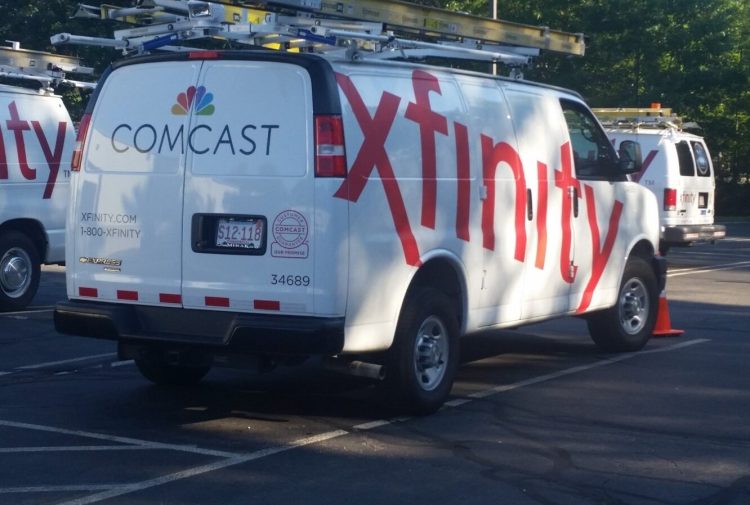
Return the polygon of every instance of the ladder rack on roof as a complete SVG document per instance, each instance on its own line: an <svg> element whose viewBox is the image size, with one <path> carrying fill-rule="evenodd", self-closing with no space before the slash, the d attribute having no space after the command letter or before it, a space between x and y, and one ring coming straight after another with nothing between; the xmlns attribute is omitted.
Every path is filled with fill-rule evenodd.
<svg viewBox="0 0 750 505"><path fill-rule="evenodd" d="M630 129L646 128L649 129L674 129L681 130L684 126L681 118L672 112L672 108L663 108L659 106L648 108L593 108L592 110L605 127L613 128Z"/></svg>
<svg viewBox="0 0 750 505"><path fill-rule="evenodd" d="M66 79L66 72L89 75L93 73L93 68L82 66L78 58L46 52L21 49L18 42L10 41L12 46L0 46L0 76L33 81L41 83L45 91L50 91L50 88L61 83L71 84L77 87L89 88L94 87L94 83Z"/></svg>
<svg viewBox="0 0 750 505"><path fill-rule="evenodd" d="M140 26L116 31L113 38L84 37L63 33L51 37L53 44L83 44L119 48L126 54L132 52L140 53L158 49L180 50L175 44L203 38L221 38L240 43L285 49L302 50L341 48L349 43L347 54L354 58L376 53L378 57L400 57L410 50L422 56L434 55L505 62L514 65L524 64L541 49L582 56L585 48L583 35L475 16L393 0L350 0L346 2L332 2L324 0L227 1L169 0L139 0L135 7L125 8L104 4L99 6L79 5L74 16L116 20ZM360 49L364 47L369 51L352 50L353 45Z"/></svg>

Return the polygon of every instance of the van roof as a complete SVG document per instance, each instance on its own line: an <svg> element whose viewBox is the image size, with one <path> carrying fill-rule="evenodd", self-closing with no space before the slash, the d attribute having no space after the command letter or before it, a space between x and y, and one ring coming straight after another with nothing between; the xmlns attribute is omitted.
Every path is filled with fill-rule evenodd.
<svg viewBox="0 0 750 505"><path fill-rule="evenodd" d="M646 128L616 128L605 126L605 130L608 135L627 135L650 136L655 136L678 139L702 140L703 137L686 131L673 128L660 129Z"/></svg>
<svg viewBox="0 0 750 505"><path fill-rule="evenodd" d="M337 85L332 77L331 62L344 63L367 66L402 67L437 70L458 75L465 75L542 88L566 94L583 100L582 96L574 90L543 83L467 70L407 61L372 59L365 58L354 61L338 56L314 53L297 53L261 48L256 49L228 50L199 50L142 55L125 58L114 62L101 78L102 82L112 70L128 65L167 61L200 59L209 54L218 59L288 62L300 65L307 69L314 81L321 79L333 94L325 93L315 93L313 97L315 110L324 113L338 113L338 106L330 103L329 97L336 96ZM98 87L94 94L98 95Z"/></svg>
<svg viewBox="0 0 750 505"><path fill-rule="evenodd" d="M137 56L122 59L115 62L105 71L99 82L104 82L110 72L119 68L131 65L171 61L206 59L209 54L217 59L234 60L244 60L294 63L303 67L309 72L313 85L313 107L316 112L322 114L341 114L339 101L332 98L338 96L338 86L328 60L316 54L300 53L293 53L264 49L246 49L242 50L232 50L206 51L202 50ZM89 107L97 100L101 86L98 86L89 102Z"/></svg>
<svg viewBox="0 0 750 505"><path fill-rule="evenodd" d="M51 93L42 92L33 89L17 86L2 84L0 84L0 92L4 93L23 94L31 95L36 96L58 96Z"/></svg>

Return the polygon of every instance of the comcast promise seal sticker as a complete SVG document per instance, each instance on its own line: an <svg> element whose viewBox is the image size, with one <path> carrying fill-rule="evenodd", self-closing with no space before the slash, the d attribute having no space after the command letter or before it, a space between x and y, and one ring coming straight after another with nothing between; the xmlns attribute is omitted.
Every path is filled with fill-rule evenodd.
<svg viewBox="0 0 750 505"><path fill-rule="evenodd" d="M272 232L274 241L271 245L271 254L273 257L296 258L308 258L309 248L307 241L308 233L308 225L304 216L298 212L293 210L286 210L277 215L272 226Z"/></svg>

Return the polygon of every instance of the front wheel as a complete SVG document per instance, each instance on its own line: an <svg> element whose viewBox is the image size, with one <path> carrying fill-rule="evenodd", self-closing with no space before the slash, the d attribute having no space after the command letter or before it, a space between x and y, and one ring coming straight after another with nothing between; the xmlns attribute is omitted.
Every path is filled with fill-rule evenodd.
<svg viewBox="0 0 750 505"><path fill-rule="evenodd" d="M33 243L25 234L12 230L0 236L0 310L18 310L27 306L36 294L39 285L41 269L39 253Z"/></svg>
<svg viewBox="0 0 750 505"><path fill-rule="evenodd" d="M616 305L603 311L592 314L588 319L589 333L596 344L603 350L610 352L636 351L644 347L651 336L656 322L659 295L655 273L647 261L639 257L633 257L627 262L621 282Z"/></svg>
<svg viewBox="0 0 750 505"><path fill-rule="evenodd" d="M442 406L450 392L459 362L458 351L458 323L454 308L446 294L432 288L420 288L407 295L399 320L393 345L389 351L386 367L386 385L392 398L396 400L399 408L413 414L422 415L433 413Z"/></svg>

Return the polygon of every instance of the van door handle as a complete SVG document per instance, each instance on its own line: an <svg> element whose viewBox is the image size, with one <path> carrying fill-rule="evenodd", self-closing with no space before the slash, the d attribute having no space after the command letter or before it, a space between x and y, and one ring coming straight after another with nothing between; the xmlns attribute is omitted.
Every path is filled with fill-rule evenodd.
<svg viewBox="0 0 750 505"><path fill-rule="evenodd" d="M533 218L533 202L532 193L530 189L527 189L527 218L530 222Z"/></svg>

